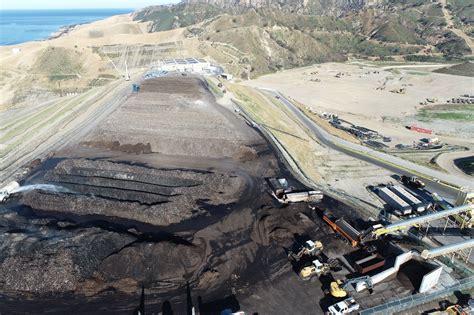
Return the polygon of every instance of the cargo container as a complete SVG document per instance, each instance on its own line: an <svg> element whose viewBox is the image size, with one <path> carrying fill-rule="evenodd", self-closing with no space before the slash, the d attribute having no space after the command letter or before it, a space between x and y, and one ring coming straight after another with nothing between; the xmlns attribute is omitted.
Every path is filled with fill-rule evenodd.
<svg viewBox="0 0 474 315"><path fill-rule="evenodd" d="M364 274L381 267L384 266L385 262L385 258L381 255L377 253L374 253L374 254L359 260L354 263L354 269L360 273L360 274Z"/></svg>
<svg viewBox="0 0 474 315"><path fill-rule="evenodd" d="M418 212L422 212L426 210L426 205L421 201L406 190L401 186L397 185L393 185L395 186L390 186L389 189L395 194L402 199L411 206L414 211Z"/></svg>
<svg viewBox="0 0 474 315"><path fill-rule="evenodd" d="M396 210L400 211L402 215L407 215L412 213L412 207L407 203L391 191L386 187L380 187L382 188L378 188L377 192L380 197L392 207Z"/></svg>
<svg viewBox="0 0 474 315"><path fill-rule="evenodd" d="M433 131L429 129L418 127L413 125L413 126L410 127L410 131L411 130L422 133L428 134L432 134Z"/></svg>

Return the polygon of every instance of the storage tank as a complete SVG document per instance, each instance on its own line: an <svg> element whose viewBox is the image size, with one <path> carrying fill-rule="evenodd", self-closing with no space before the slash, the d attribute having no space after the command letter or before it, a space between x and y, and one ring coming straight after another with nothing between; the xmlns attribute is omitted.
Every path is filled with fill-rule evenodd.
<svg viewBox="0 0 474 315"><path fill-rule="evenodd" d="M18 182L14 181L11 182L2 188L0 190L0 202L4 202L10 195L12 193L20 187L20 185Z"/></svg>

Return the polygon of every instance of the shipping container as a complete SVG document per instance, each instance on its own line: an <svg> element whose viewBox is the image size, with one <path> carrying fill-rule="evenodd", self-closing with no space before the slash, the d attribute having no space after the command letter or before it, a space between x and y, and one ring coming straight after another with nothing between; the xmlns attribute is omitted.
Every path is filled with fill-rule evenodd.
<svg viewBox="0 0 474 315"><path fill-rule="evenodd" d="M413 125L413 126L410 127L410 130L416 131L422 133L428 134L432 134L433 131L430 129L423 128L419 127Z"/></svg>
<svg viewBox="0 0 474 315"><path fill-rule="evenodd" d="M374 253L374 254L359 260L354 263L354 269L360 273L360 274L364 274L381 267L384 266L385 262L385 258L381 255L377 253Z"/></svg>

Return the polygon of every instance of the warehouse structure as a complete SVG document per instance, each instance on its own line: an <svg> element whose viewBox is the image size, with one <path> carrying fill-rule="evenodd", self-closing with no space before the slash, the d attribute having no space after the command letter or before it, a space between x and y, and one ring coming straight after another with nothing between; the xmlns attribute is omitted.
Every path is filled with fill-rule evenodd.
<svg viewBox="0 0 474 315"><path fill-rule="evenodd" d="M194 73L206 75L219 75L224 72L221 67L213 65L209 62L201 58L190 57L188 58L175 58L160 60L158 62L151 64L151 69L158 71L175 72L190 73Z"/></svg>

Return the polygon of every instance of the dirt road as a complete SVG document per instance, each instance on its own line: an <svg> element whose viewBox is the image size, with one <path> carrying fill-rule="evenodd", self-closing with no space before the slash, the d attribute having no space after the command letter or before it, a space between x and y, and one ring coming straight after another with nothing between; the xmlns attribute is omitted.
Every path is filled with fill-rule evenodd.
<svg viewBox="0 0 474 315"><path fill-rule="evenodd" d="M471 50L471 55L473 55L474 53L474 40L461 30L457 28L456 27L453 22L453 17L450 11L446 8L447 2L447 0L439 0L439 4L440 3L442 7L442 11L447 24L448 29L452 31L458 36L464 39L466 43Z"/></svg>

